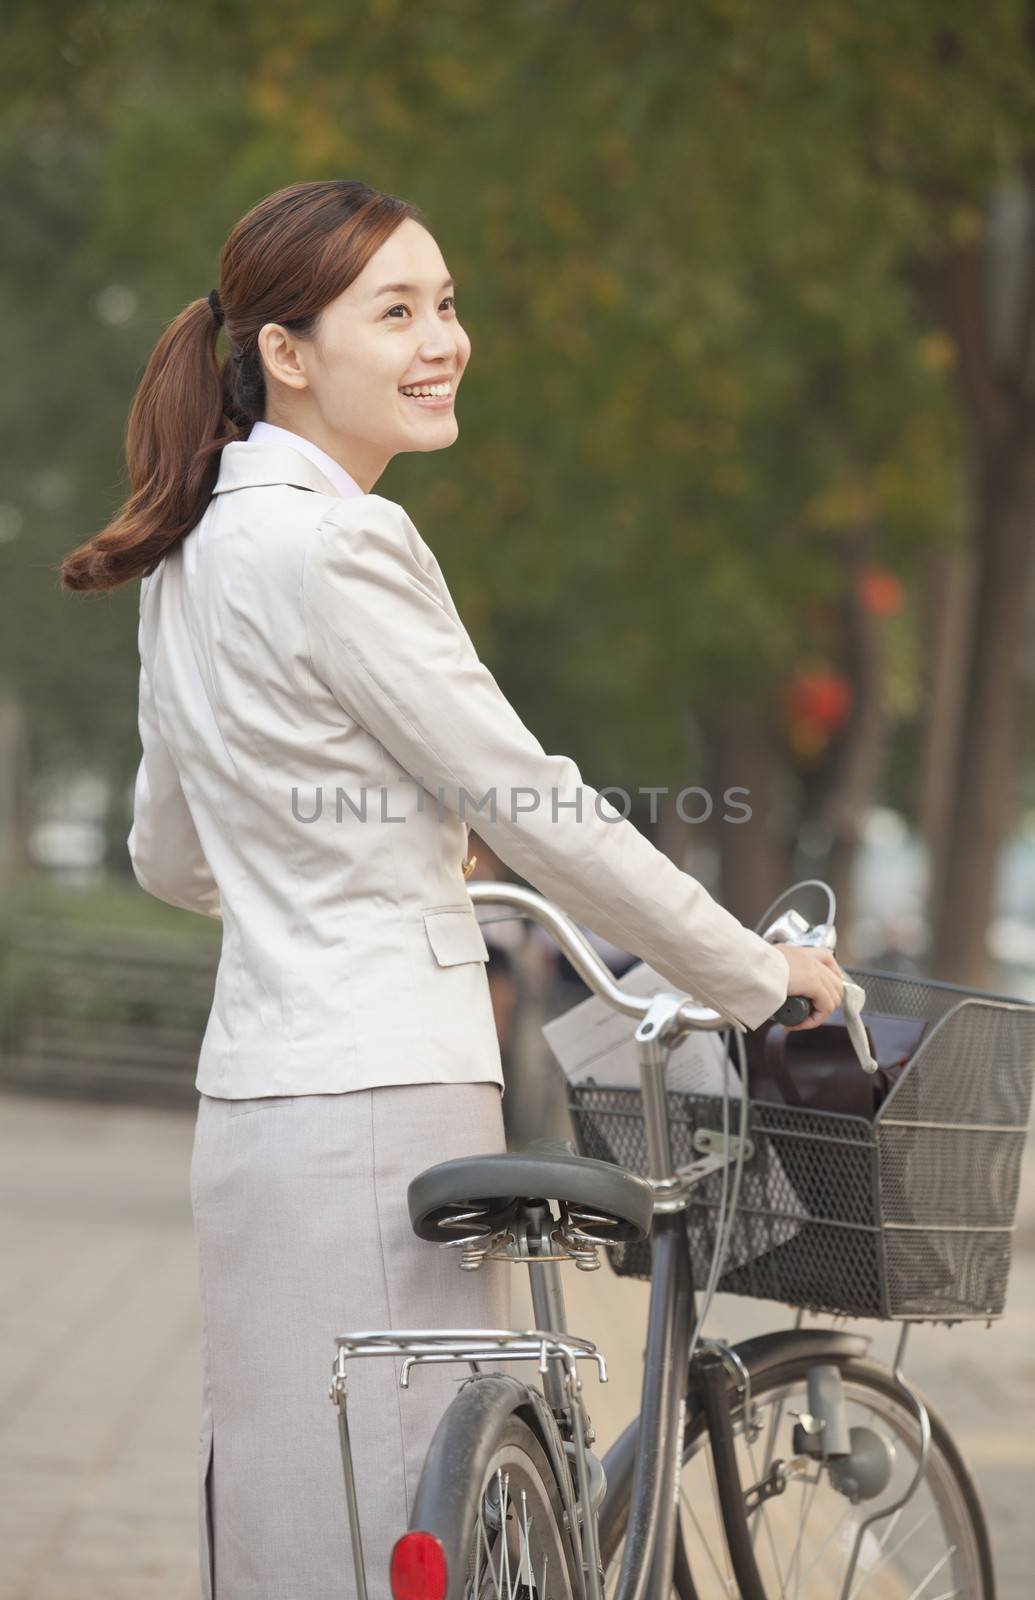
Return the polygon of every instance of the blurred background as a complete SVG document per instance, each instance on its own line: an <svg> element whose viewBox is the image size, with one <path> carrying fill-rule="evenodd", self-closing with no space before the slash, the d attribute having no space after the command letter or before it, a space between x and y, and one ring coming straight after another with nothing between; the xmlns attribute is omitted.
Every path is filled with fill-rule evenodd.
<svg viewBox="0 0 1035 1600"><path fill-rule="evenodd" d="M0 1152L8 1250L3 1314L13 1353L0 1394L0 1437L13 1484L0 1596L191 1595L195 1305L186 1185L196 1060L218 956L219 925L154 901L135 885L126 849L137 761L137 586L83 600L59 589L61 557L105 523L126 495L122 430L144 363L168 320L214 284L225 233L260 196L301 178L359 177L423 208L457 283L457 311L473 342L455 447L395 458L377 491L403 502L437 555L481 656L545 748L574 756L589 784L626 788L643 831L750 926L794 879L819 875L837 891L840 961L1035 997L1035 8L1018 0L907 0L895 7L757 0L326 1L18 3L6 9L0 124L0 285L9 376L0 393ZM487 928L511 1142L566 1127L565 1096L538 1029L586 992L538 936L511 922ZM1033 1481L1034 1456L1009 1429L1019 1382L1035 1385L1028 1356L998 1400L986 1375L980 1427L991 1482ZM59 1382L58 1354L80 1335L97 1338L97 1418ZM1005 1491L997 1502L1007 1559L1030 1573L1031 1533ZM179 1392L164 1408L148 1377L164 1337ZM1035 1329L1028 1277L1015 1315L1017 1350ZM509 872L473 834L479 876Z"/></svg>

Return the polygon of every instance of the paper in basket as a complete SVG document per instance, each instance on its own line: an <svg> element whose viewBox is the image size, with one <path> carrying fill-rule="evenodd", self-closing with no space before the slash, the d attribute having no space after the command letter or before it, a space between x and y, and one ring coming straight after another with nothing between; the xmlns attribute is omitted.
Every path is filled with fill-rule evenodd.
<svg viewBox="0 0 1035 1600"><path fill-rule="evenodd" d="M639 1091L641 1084L634 1019L616 1012L605 1000L592 995L543 1026L542 1033L572 1089L589 1086ZM771 1206L779 1215L769 1219L765 1240L752 1247L755 1237L753 1228L735 1228L725 1269L734 1269L794 1237L809 1218L770 1143L766 1140L744 1172L751 1175L752 1204ZM692 1031L670 1052L665 1080L667 1091L692 1095L721 1096L724 1091L724 1043L718 1032ZM621 988L642 997L671 991L671 984L642 961L621 975ZM740 1083L734 1062L729 1064L730 1128L735 1133L740 1119ZM717 1205L723 1178L718 1172L701 1182L697 1196L703 1205Z"/></svg>

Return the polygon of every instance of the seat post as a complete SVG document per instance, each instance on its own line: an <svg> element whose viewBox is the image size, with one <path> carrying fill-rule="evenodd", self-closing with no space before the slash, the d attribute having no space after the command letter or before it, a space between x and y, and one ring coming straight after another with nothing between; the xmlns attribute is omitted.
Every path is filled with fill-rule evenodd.
<svg viewBox="0 0 1035 1600"><path fill-rule="evenodd" d="M562 1334L568 1333L560 1263L556 1261L541 1261L535 1264L530 1262L528 1267L536 1329Z"/></svg>
<svg viewBox="0 0 1035 1600"><path fill-rule="evenodd" d="M563 1286L560 1274L562 1265L558 1261L542 1260L536 1262L530 1259L528 1267L535 1328L562 1336L568 1332ZM548 1403L556 1413L563 1412L566 1402L563 1365L557 1360L550 1358L544 1378L544 1393ZM534 1240L541 1241L545 1229L548 1239L553 1220L547 1201L539 1201L525 1207L528 1224L526 1236L531 1250Z"/></svg>

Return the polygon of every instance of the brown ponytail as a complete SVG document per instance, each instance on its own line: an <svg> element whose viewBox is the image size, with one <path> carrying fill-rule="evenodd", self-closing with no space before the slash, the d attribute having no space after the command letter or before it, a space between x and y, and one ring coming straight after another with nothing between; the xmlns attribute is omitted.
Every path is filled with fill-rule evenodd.
<svg viewBox="0 0 1035 1600"><path fill-rule="evenodd" d="M150 357L128 414L125 448L131 494L108 526L67 555L61 566L61 585L72 591L110 590L153 571L162 559L201 519L215 486L222 447L231 440L244 437L265 412L265 380L257 340L263 326L274 321L302 338L312 337L321 310L345 290L398 225L408 216L428 225L417 207L350 179L299 183L265 197L235 225L220 254L219 297L225 324L220 328L207 295L189 303L166 329ZM221 331L226 337L228 351L221 361L217 352Z"/></svg>

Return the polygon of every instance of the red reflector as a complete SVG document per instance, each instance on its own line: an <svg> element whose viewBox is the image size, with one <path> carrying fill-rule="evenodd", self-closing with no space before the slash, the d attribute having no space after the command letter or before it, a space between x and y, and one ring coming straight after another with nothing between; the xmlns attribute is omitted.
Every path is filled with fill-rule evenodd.
<svg viewBox="0 0 1035 1600"><path fill-rule="evenodd" d="M398 1539L392 1551L390 1566L390 1581L394 1600L445 1600L447 1585L447 1568L443 1546L433 1534L421 1530L407 1533Z"/></svg>

